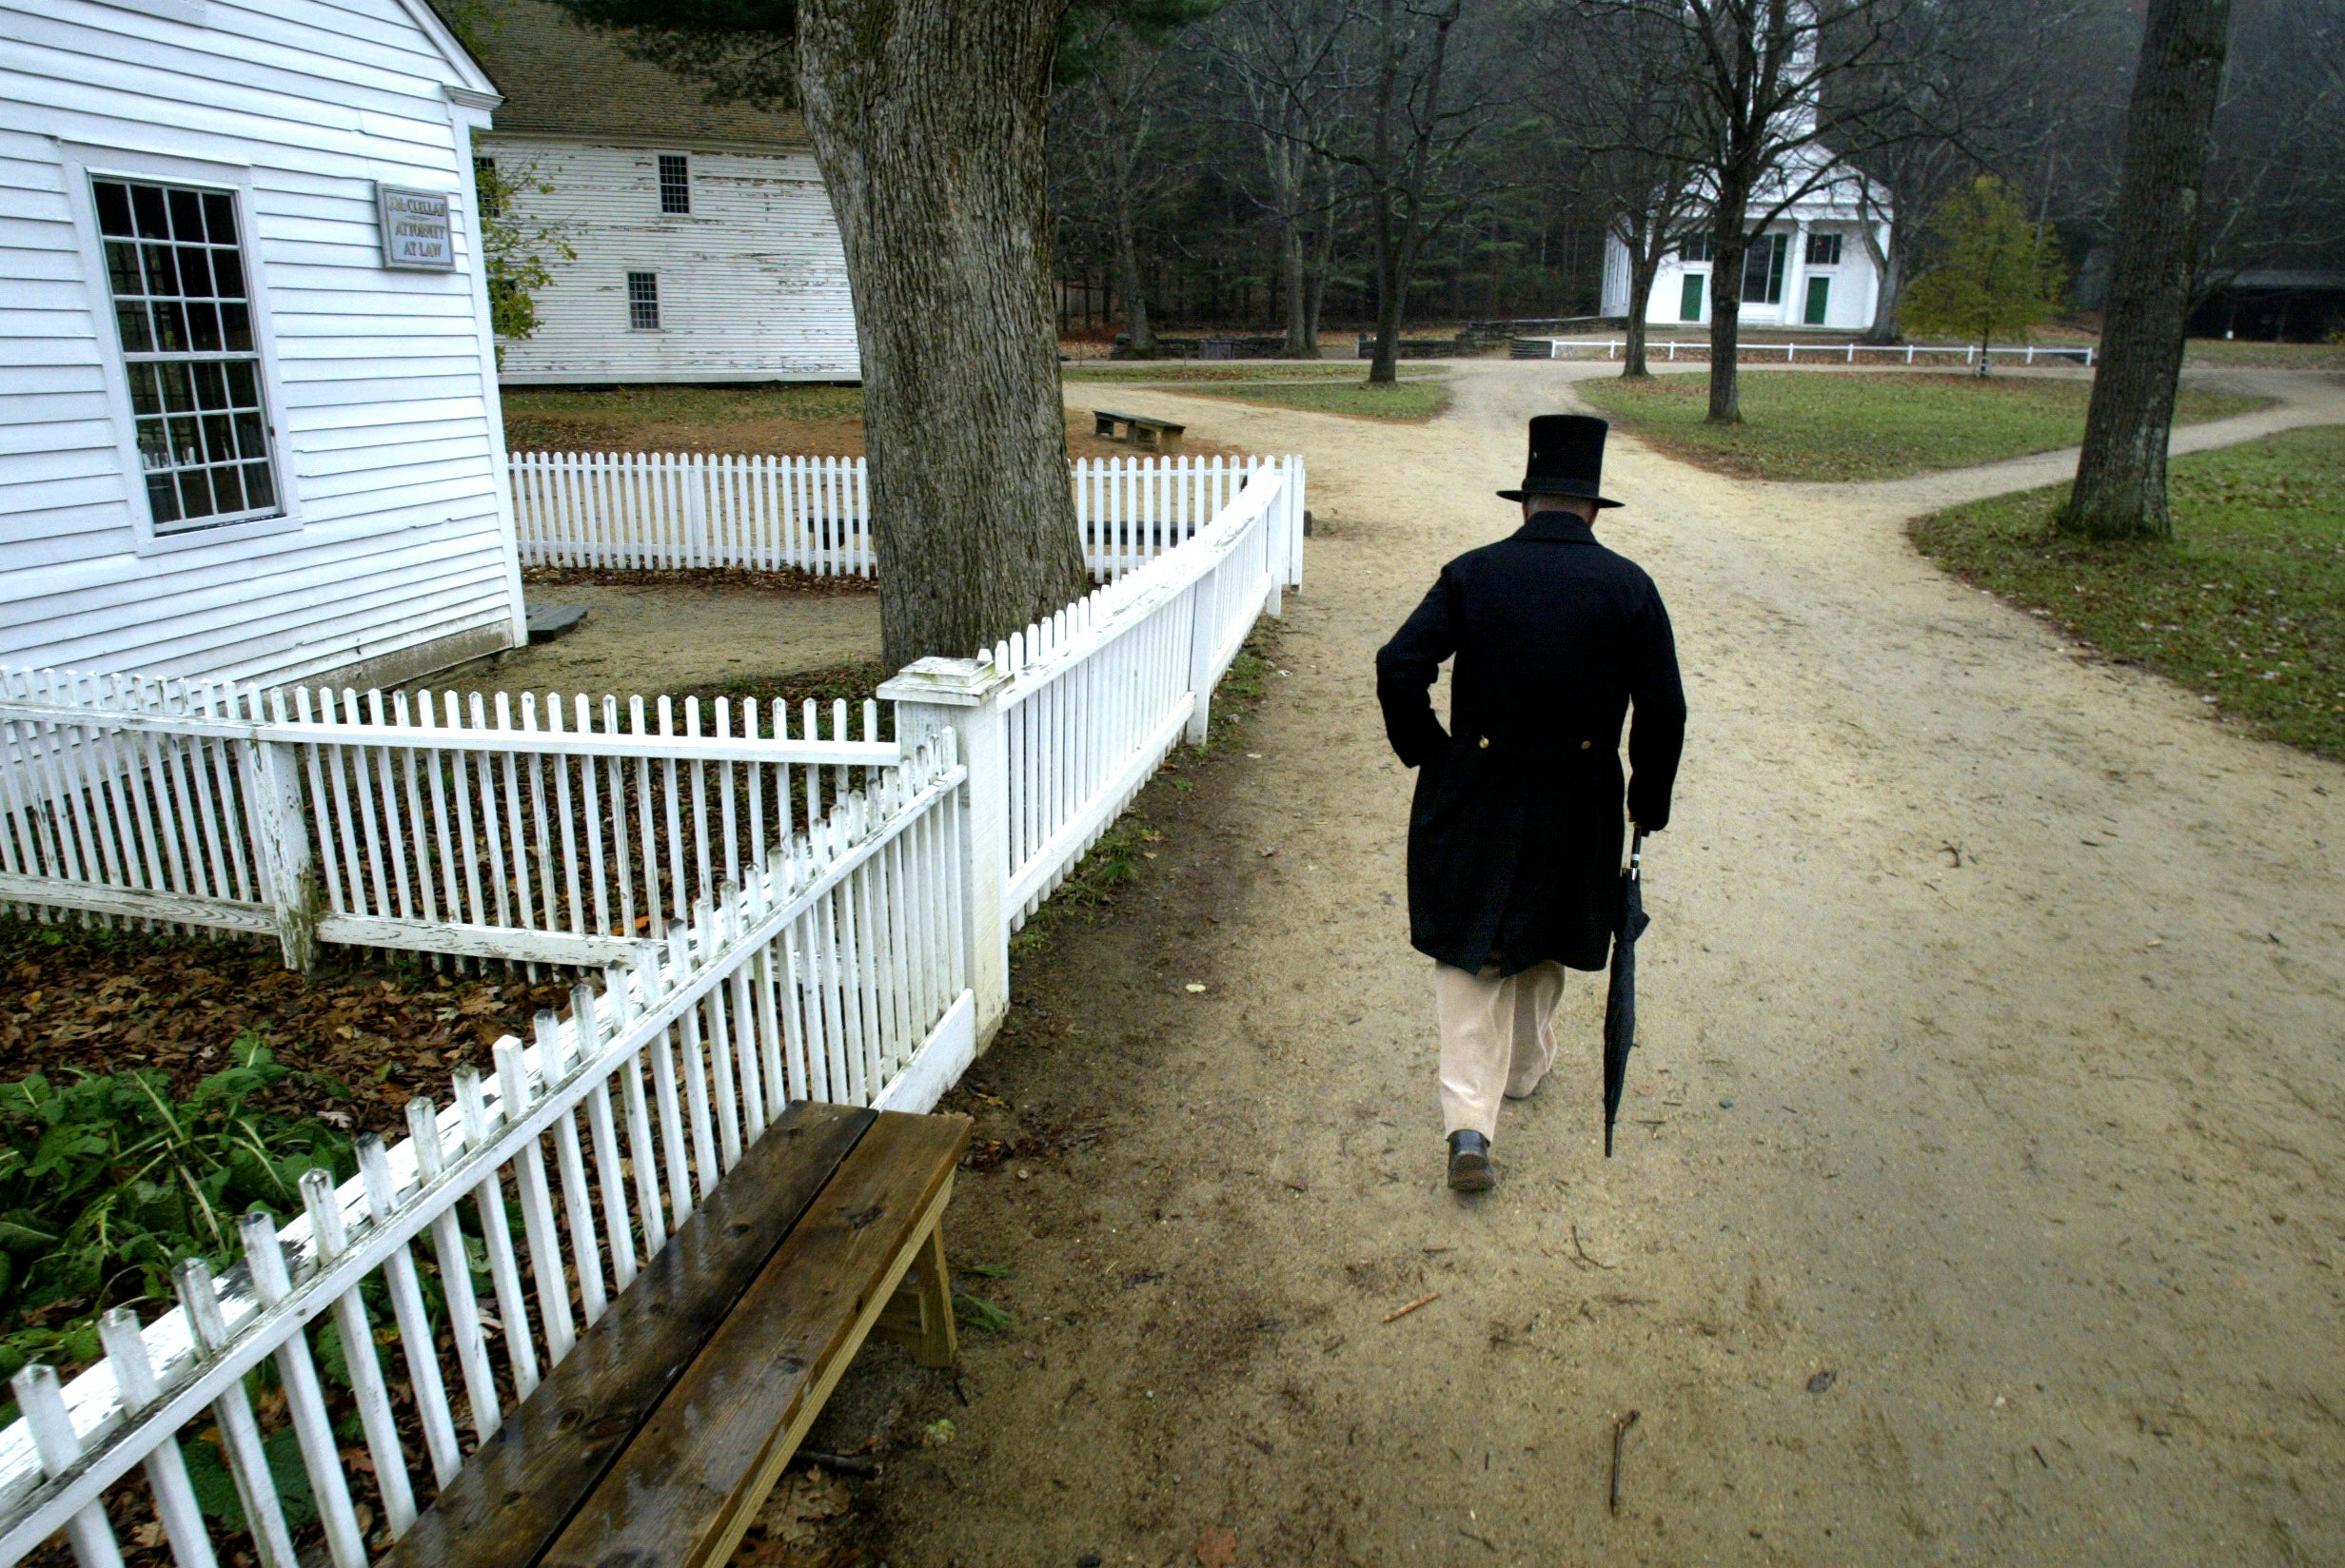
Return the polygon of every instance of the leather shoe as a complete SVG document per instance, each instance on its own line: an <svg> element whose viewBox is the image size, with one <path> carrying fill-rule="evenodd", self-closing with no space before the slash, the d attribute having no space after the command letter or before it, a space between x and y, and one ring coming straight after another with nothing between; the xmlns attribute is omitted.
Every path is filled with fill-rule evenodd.
<svg viewBox="0 0 2345 1568"><path fill-rule="evenodd" d="M1448 1186L1456 1192L1478 1192L1489 1190L1495 1184L1495 1173L1489 1153L1489 1140L1479 1131L1463 1128L1448 1135Z"/></svg>

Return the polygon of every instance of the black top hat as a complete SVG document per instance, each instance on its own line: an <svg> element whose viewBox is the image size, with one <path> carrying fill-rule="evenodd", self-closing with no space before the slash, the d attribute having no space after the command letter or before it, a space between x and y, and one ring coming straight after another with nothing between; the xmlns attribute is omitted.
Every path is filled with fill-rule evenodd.
<svg viewBox="0 0 2345 1568"><path fill-rule="evenodd" d="M1599 488L1607 424L1604 419L1583 415L1535 416L1529 422L1529 450L1526 475L1519 488L1496 492L1503 499L1519 501L1530 496L1561 496L1593 500L1598 507L1617 507L1624 503L1602 496Z"/></svg>

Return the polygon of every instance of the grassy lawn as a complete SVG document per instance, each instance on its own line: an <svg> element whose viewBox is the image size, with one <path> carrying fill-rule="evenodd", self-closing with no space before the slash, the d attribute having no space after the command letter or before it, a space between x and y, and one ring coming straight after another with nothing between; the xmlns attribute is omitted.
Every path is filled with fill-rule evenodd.
<svg viewBox="0 0 2345 1568"><path fill-rule="evenodd" d="M1352 417L1415 421L1432 418L1446 410L1451 398L1446 380L1439 372L1403 367L1399 385L1370 388L1362 363L1350 360L1326 363L1281 361L1133 363L1068 367L1064 373L1068 382L1151 387Z"/></svg>
<svg viewBox="0 0 2345 1568"><path fill-rule="evenodd" d="M2228 341L2217 339L2192 339L2186 344L2185 363L2189 364L2324 370L2345 369L2345 343L2311 343Z"/></svg>
<svg viewBox="0 0 2345 1568"><path fill-rule="evenodd" d="M511 388L502 396L507 444L511 450L699 452L854 457L864 453L861 389L854 385L765 383L724 387L656 385L596 390ZM1069 453L1071 457L1133 456L1133 445L1095 439L1089 416L1069 411ZM1236 449L1191 439L1182 450L1204 455L1238 456Z"/></svg>
<svg viewBox="0 0 2345 1568"><path fill-rule="evenodd" d="M1669 455L1736 477L1779 480L1872 480L1990 462L2076 444L2081 438L2090 385L2083 381L1964 375L1807 373L1746 369L1740 382L1744 423L1722 428L1705 425L1707 374L1668 375L1635 383L1615 377L1574 383L1581 398ZM2179 399L2178 422L2197 422L2262 406L2257 400L2186 388Z"/></svg>
<svg viewBox="0 0 2345 1568"><path fill-rule="evenodd" d="M1062 367L1062 380L1071 382L1118 382L1132 384L1279 382L1360 379L1365 374L1360 362L1348 359L1331 361L1145 362L1073 364Z"/></svg>
<svg viewBox="0 0 2345 1568"><path fill-rule="evenodd" d="M2026 606L2110 653L2191 687L2270 735L2333 758L2345 758L2345 429L2325 427L2289 432L2244 445L2176 460L2170 492L2178 537L2173 545L2089 545L2055 539L2048 528L2065 485L1980 502L1921 519L1912 530L1917 545L1956 575Z"/></svg>

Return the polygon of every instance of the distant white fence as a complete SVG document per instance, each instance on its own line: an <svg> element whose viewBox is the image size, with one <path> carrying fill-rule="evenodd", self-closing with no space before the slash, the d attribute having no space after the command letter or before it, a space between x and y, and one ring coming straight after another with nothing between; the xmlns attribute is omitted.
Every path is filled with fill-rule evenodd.
<svg viewBox="0 0 2345 1568"><path fill-rule="evenodd" d="M1746 357L1783 352L1787 363L1797 363L1803 353L1812 362L1856 363L1859 353L1914 364L1918 355L1975 364L1981 351L1977 345L1869 344L1853 342L1808 343L1744 341L1738 343L1738 355ZM1626 351L1626 340L1536 339L1512 339L1509 356L1514 359L1574 359L1600 349L1607 360L1620 358ZM2030 366L2039 361L2094 365L2096 350L2092 345L2030 345L1991 347L1983 351L1989 356L2015 357ZM1709 342L1647 341L1647 355L1675 361L1682 349L1689 358L1706 358L1711 348Z"/></svg>
<svg viewBox="0 0 2345 1568"><path fill-rule="evenodd" d="M359 1175L337 1188L320 1172L304 1181L305 1214L281 1228L260 1214L242 1225L244 1260L217 1283L199 1262L179 1269L180 1305L145 1324L127 1307L106 1316L103 1359L67 1385L37 1364L13 1380L22 1419L0 1433L0 1565L14 1565L62 1530L82 1568L121 1568L117 1528L157 1523L179 1568L219 1568L217 1539L266 1568L303 1568L314 1527L332 1568L360 1568L424 1505L570 1348L791 1099L928 1109L1007 1011L1008 935L1069 872L1181 736L1205 737L1212 690L1259 616L1300 583L1304 467L1292 459L1262 461L1212 521L1053 617L967 659L923 658L884 685L899 740L848 739L838 708L829 736L718 704L709 732L609 703L509 712L352 696L304 697L50 672L0 672L0 902L277 932L291 947L313 938L600 966L603 983L574 987L568 1019L541 1014L534 1045L500 1041L493 1084L460 1070L448 1107L412 1100L405 1141L359 1140ZM291 1529L245 1378L272 1362L318 1519ZM201 1513L180 1444L190 1429L216 1442L236 1483L246 1525L233 1532ZM345 1375L324 1382L310 1334L331 1317ZM472 1284L477 1244L494 1310Z"/></svg>
<svg viewBox="0 0 2345 1568"><path fill-rule="evenodd" d="M239 1488L251 1549L264 1568L299 1568L299 1552L244 1378L272 1361L333 1568L366 1568L371 1520L401 1536L426 1497L456 1475L468 1443L485 1442L792 1099L926 1109L969 1059L975 1036L966 933L957 920L965 772L945 734L776 854L592 986L576 987L569 1019L540 1014L534 1046L500 1041L493 1082L460 1068L449 1107L410 1100L405 1141L360 1140L358 1175L337 1187L319 1170L301 1184L306 1213L281 1228L257 1210L241 1224L244 1261L217 1282L199 1260L179 1267L180 1305L143 1326L128 1307L104 1319L106 1358L65 1387L46 1366L27 1366L13 1381L23 1418L0 1434L0 1562L15 1563L62 1528L84 1568L123 1562L108 1500L158 1519L179 1568L216 1568L219 1558L180 1448L184 1429L209 1429ZM323 1382L310 1332L334 1324L345 1376ZM368 1464L349 1464L337 1432L355 1414ZM483 1253L494 1306L476 1298L470 1245ZM422 1271L435 1280L442 1309L429 1307L416 1252L429 1236ZM371 1323L367 1296L389 1304L391 1323ZM143 1469L144 1500L115 1490ZM413 1409L415 1438L403 1431L400 1406ZM459 1224L469 1205L478 1243Z"/></svg>
<svg viewBox="0 0 2345 1568"><path fill-rule="evenodd" d="M710 454L518 452L508 458L522 561L526 566L668 570L727 568L868 577L876 571L864 458ZM1190 538L1234 498L1263 459L1170 456L1074 460L1070 479L1088 564L1094 577L1110 580Z"/></svg>

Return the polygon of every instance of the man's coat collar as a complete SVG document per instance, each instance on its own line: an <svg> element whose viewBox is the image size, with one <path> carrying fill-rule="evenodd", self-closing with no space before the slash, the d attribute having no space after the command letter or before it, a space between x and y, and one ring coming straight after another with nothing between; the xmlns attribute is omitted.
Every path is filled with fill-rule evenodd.
<svg viewBox="0 0 2345 1568"><path fill-rule="evenodd" d="M1571 512L1550 509L1536 513L1511 537L1522 540L1545 542L1596 543L1591 525Z"/></svg>

